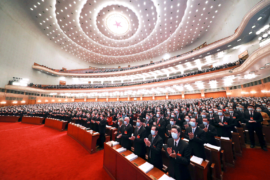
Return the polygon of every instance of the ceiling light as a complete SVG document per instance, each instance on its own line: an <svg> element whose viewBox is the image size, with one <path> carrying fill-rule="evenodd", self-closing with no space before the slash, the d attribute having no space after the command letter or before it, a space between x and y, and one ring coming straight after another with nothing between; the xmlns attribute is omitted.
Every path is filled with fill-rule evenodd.
<svg viewBox="0 0 270 180"><path fill-rule="evenodd" d="M262 17L260 17L257 19L258 21L262 19Z"/></svg>

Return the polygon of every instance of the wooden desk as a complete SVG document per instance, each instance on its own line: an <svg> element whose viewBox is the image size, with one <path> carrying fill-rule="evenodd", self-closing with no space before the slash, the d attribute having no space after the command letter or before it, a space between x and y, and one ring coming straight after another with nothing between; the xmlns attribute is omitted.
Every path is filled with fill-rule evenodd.
<svg viewBox="0 0 270 180"><path fill-rule="evenodd" d="M68 124L68 129L67 134L77 141L79 143L91 154L96 152L96 144L97 140L99 137L99 133L95 134L95 135L90 133L88 129L88 132L85 127L81 126L71 123ZM97 132L93 131L91 132L95 133Z"/></svg>
<svg viewBox="0 0 270 180"><path fill-rule="evenodd" d="M64 131L65 129L65 127L67 123L67 121L62 121L55 119L47 118L45 121L45 126L48 127L61 131Z"/></svg>
<svg viewBox="0 0 270 180"><path fill-rule="evenodd" d="M205 146L204 149L205 150L206 158L209 162L211 164L215 164L213 171L215 171L211 173L212 175L212 179L222 180L223 178L223 173L221 169L221 151L219 151L215 149L208 147Z"/></svg>
<svg viewBox="0 0 270 180"><path fill-rule="evenodd" d="M263 125L262 128L263 133L265 136L266 144L269 145L270 145L270 126Z"/></svg>
<svg viewBox="0 0 270 180"><path fill-rule="evenodd" d="M1 114L0 118L0 122L18 122L18 121L20 117L21 116L2 116Z"/></svg>
<svg viewBox="0 0 270 180"><path fill-rule="evenodd" d="M159 179L163 174L164 176L164 172L155 167L150 171L147 173L145 173L138 168L138 166L139 166L146 162L145 160L139 157L136 159L132 161L130 161L123 156L124 155L126 156L132 153L131 151L127 150L125 152L119 153L115 150L121 147L120 145L117 145L113 147L110 146L110 142L104 144L104 152L103 167L109 175L110 175L112 179L116 180L152 180L151 176L152 177L156 177L154 178Z"/></svg>
<svg viewBox="0 0 270 180"><path fill-rule="evenodd" d="M241 137L240 137L239 133L233 132L232 133L232 142L234 143L234 147L235 155L240 156L242 156L242 150L240 140Z"/></svg>
<svg viewBox="0 0 270 180"><path fill-rule="evenodd" d="M228 166L234 167L235 164L233 154L232 140L227 140L221 139L218 137L214 137L220 142L220 146L223 151L224 149L224 156L225 164Z"/></svg>
<svg viewBox="0 0 270 180"><path fill-rule="evenodd" d="M42 117L34 117L36 116L32 117L28 116L23 116L22 119L22 121L20 122L25 123L34 124L41 125L44 118Z"/></svg>
<svg viewBox="0 0 270 180"><path fill-rule="evenodd" d="M236 128L238 133L239 133L240 137L240 139L241 147L244 148L246 147L245 144L244 130L241 126L241 128L239 127Z"/></svg>
<svg viewBox="0 0 270 180"><path fill-rule="evenodd" d="M194 174L193 179L196 180L205 180L209 179L206 177L208 176L209 164L210 164L209 161L203 161L201 165L200 165L196 163L194 163L190 161L190 163L193 168L193 172L190 172L190 174Z"/></svg>
<svg viewBox="0 0 270 180"><path fill-rule="evenodd" d="M110 127L106 126L106 134L110 136L110 140L115 141L116 140L115 136L117 136L113 133L117 132L117 128L114 127Z"/></svg>

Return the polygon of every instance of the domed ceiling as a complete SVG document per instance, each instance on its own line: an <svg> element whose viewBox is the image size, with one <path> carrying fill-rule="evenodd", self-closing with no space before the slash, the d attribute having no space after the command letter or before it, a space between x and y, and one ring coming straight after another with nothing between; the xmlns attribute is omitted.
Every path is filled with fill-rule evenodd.
<svg viewBox="0 0 270 180"><path fill-rule="evenodd" d="M226 1L216 0L207 1L197 0L52 0L48 1L42 0L33 0L29 5L29 10L36 19L38 24L49 39L60 46L63 50L68 52L87 62L97 64L110 64L131 63L136 61L149 60L166 53L178 51L184 47L193 43L207 32L218 19L217 17Z"/></svg>

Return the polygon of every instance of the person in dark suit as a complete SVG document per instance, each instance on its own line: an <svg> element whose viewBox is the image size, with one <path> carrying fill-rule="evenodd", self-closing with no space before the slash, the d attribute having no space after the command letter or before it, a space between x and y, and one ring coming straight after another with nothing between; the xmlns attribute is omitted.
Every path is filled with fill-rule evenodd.
<svg viewBox="0 0 270 180"><path fill-rule="evenodd" d="M117 138L121 138L121 145L125 148L129 150L131 150L131 143L129 137L130 139L133 129L132 125L129 123L129 119L130 121L129 117L125 117L124 122L123 133L117 136Z"/></svg>
<svg viewBox="0 0 270 180"><path fill-rule="evenodd" d="M116 133L115 131L116 136L116 141L119 142L120 146L121 144L121 137L119 138L117 138L120 134L123 134L124 130L124 126L125 128L124 123L124 122L122 118L119 118L118 123L118 128Z"/></svg>
<svg viewBox="0 0 270 180"><path fill-rule="evenodd" d="M150 115L151 114L147 113L146 116L145 120L143 124L146 130L147 136L148 137L151 133L151 128L153 124L153 120Z"/></svg>
<svg viewBox="0 0 270 180"><path fill-rule="evenodd" d="M172 128L171 132L172 134L172 138L168 139L167 146L165 146L166 153L170 160L169 163L169 176L174 178L177 180L189 180L190 178L190 174L188 168L190 162L191 150L191 149L188 144L180 138L181 133L181 129L178 125L173 125Z"/></svg>
<svg viewBox="0 0 270 180"><path fill-rule="evenodd" d="M210 124L209 120L207 118L203 118L203 125L202 123L199 127L203 130L205 131L204 142L207 143L214 145L216 145L215 136L217 135L217 131L215 127L214 126Z"/></svg>
<svg viewBox="0 0 270 180"><path fill-rule="evenodd" d="M197 127L197 123L195 118L191 118L190 122L190 126L192 127L188 127L185 132L185 138L188 139L189 139L189 146L190 146L192 151L192 155L194 155L201 158L205 159L204 146L205 132L201 129Z"/></svg>
<svg viewBox="0 0 270 180"><path fill-rule="evenodd" d="M214 110L213 109L209 109L209 113L207 115L208 121L209 119L209 124L214 125L214 120L217 115L215 113L214 115Z"/></svg>
<svg viewBox="0 0 270 180"><path fill-rule="evenodd" d="M171 135L171 129L173 125L177 125L176 122L177 122L175 118L171 117L170 120L170 125L169 123L166 127L166 132L165 136L168 138L172 138Z"/></svg>
<svg viewBox="0 0 270 180"><path fill-rule="evenodd" d="M144 140L147 136L147 133L145 127L142 125L144 121L138 118L136 123L136 127L134 131L134 136L131 136L129 139L134 142L134 153L140 157L144 159L145 159L146 150L146 146L145 145Z"/></svg>
<svg viewBox="0 0 270 180"><path fill-rule="evenodd" d="M268 151L267 150L264 139L262 131L262 127L261 123L263 120L261 113L254 111L254 107L253 105L249 105L248 107L248 111L245 112L245 115L244 115L247 126L248 132L249 130L249 135L251 144L250 147L253 148L254 148L255 144L254 136L254 132L255 130L258 137L259 141L261 147L264 151Z"/></svg>
<svg viewBox="0 0 270 180"><path fill-rule="evenodd" d="M147 147L149 147L148 160L153 165L161 170L162 170L163 164L162 159L162 155L161 151L162 151L163 140L158 134L158 126L153 125L151 129L151 133L144 141Z"/></svg>
<svg viewBox="0 0 270 180"><path fill-rule="evenodd" d="M165 142L165 136L166 128L166 124L165 120L161 117L163 114L159 112L157 112L155 121L153 122L153 126L154 125L158 126L159 131L158 132L159 136L163 139L163 142Z"/></svg>
<svg viewBox="0 0 270 180"><path fill-rule="evenodd" d="M105 136L106 129L106 125L107 121L106 120L105 115L101 115L100 117L100 121L97 121L98 127L99 127L99 131L100 135L98 140L100 149L103 149L104 147L104 143L106 139Z"/></svg>
<svg viewBox="0 0 270 180"><path fill-rule="evenodd" d="M231 123L230 118L224 116L223 110L218 110L218 115L215 120L215 124L217 131L217 136L222 137L220 136L227 137L231 137L231 131L230 133Z"/></svg>

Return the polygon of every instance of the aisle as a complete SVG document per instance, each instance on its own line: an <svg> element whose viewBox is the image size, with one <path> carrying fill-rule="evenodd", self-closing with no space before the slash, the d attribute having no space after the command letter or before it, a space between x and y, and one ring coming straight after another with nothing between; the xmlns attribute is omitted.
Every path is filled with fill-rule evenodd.
<svg viewBox="0 0 270 180"><path fill-rule="evenodd" d="M67 135L66 131L62 132L46 127L43 125L35 125L19 123L4 123L0 122L0 160L1 164L0 169L0 176L2 180L21 179L19 180L30 179L77 179L106 180L110 178L103 168L103 151L100 151L95 154L91 155L79 144L77 142Z"/></svg>

